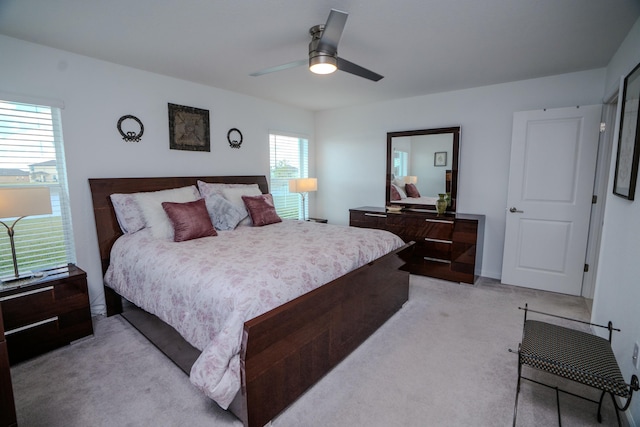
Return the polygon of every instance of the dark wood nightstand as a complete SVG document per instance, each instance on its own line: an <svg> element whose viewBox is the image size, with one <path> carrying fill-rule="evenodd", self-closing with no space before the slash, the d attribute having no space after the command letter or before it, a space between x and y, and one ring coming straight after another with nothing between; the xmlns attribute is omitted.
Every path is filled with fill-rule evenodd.
<svg viewBox="0 0 640 427"><path fill-rule="evenodd" d="M68 344L93 333L92 323L87 286L86 273L74 265L70 265L43 271L44 277L23 285L3 285L0 289L0 302L10 365Z"/></svg>
<svg viewBox="0 0 640 427"><path fill-rule="evenodd" d="M0 427L17 426L17 421L10 372L9 360L2 319L2 312L0 306Z"/></svg>

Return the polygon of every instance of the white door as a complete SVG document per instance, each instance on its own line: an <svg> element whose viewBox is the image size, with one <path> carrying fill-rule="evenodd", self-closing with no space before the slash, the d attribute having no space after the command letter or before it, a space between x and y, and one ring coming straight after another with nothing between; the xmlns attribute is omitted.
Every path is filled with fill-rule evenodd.
<svg viewBox="0 0 640 427"><path fill-rule="evenodd" d="M580 296L583 276L598 145L601 105L518 112L514 114L502 276L502 283Z"/></svg>

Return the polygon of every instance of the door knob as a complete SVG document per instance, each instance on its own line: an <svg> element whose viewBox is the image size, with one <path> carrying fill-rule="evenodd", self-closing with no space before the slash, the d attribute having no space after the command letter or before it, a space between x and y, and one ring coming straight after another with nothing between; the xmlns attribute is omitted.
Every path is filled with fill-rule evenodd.
<svg viewBox="0 0 640 427"><path fill-rule="evenodd" d="M512 213L525 213L521 210L518 210L516 207L512 207L508 210Z"/></svg>

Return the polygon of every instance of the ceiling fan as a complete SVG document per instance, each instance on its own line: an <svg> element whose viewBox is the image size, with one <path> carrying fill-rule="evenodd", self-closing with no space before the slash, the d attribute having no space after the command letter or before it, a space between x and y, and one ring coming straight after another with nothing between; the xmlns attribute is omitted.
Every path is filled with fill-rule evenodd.
<svg viewBox="0 0 640 427"><path fill-rule="evenodd" d="M383 76L337 56L337 51L338 43L341 37L348 15L348 13L332 9L325 24L316 25L310 28L309 32L312 38L309 47L308 59L304 59L268 68L250 74L250 76L259 76L307 64L308 63L310 71L319 74L329 74L339 70L365 78L374 81L379 81Z"/></svg>

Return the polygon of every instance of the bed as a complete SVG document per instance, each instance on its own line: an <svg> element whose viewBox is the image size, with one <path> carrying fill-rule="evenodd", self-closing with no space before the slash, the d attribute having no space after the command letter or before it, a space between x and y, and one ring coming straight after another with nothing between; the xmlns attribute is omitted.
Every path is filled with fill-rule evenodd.
<svg viewBox="0 0 640 427"><path fill-rule="evenodd" d="M400 270L412 249L412 244L401 246L333 279L298 296L243 321L239 335L238 369L239 387L227 408L248 426L264 426L350 353L407 302L409 277L407 272ZM111 256L127 239L123 237L110 196L114 194L126 194L157 191L195 185L199 182L230 184L257 184L261 193L268 194L268 186L265 176L134 178L89 179L92 196L103 273L112 280ZM158 313L150 313L133 304L109 286L104 286L108 315L121 314L187 373L191 373L193 369L205 355L201 345L187 334L186 338L163 320L172 317L161 309ZM290 221L281 225L274 224L273 230L283 230L287 227L327 227L327 225ZM248 227L235 234L219 233L219 241L239 235L254 227ZM250 268L247 260L242 260L244 268ZM118 261L127 258L118 254Z"/></svg>

